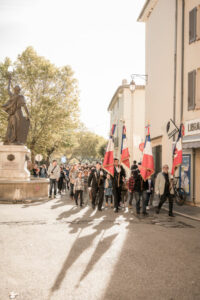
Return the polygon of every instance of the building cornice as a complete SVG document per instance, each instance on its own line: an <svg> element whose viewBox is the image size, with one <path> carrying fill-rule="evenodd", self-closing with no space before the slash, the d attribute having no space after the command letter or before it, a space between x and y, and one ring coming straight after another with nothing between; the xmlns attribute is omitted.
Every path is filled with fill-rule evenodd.
<svg viewBox="0 0 200 300"><path fill-rule="evenodd" d="M118 87L111 100L107 109L107 111L111 111L118 98L118 95L123 92L124 89L130 89L130 85L128 84L124 85L122 85ZM140 90L145 89L145 86L143 85L136 85L135 91L136 90Z"/></svg>
<svg viewBox="0 0 200 300"><path fill-rule="evenodd" d="M146 22L149 17L151 14L158 1L159 0L146 0L146 1L139 16L137 20L139 22Z"/></svg>

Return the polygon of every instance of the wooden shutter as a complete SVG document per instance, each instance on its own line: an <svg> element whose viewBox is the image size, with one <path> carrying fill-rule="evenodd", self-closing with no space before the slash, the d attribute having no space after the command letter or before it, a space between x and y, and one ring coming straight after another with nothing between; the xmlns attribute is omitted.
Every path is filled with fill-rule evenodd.
<svg viewBox="0 0 200 300"><path fill-rule="evenodd" d="M200 109L200 68L197 69L196 80L196 103L195 107L196 109Z"/></svg>
<svg viewBox="0 0 200 300"><path fill-rule="evenodd" d="M197 40L199 40L200 38L200 4L197 9L197 25L196 30L197 32L196 31Z"/></svg>
<svg viewBox="0 0 200 300"><path fill-rule="evenodd" d="M196 84L196 70L193 71L189 73L188 74L188 110L194 110L195 106L195 100Z"/></svg>
<svg viewBox="0 0 200 300"><path fill-rule="evenodd" d="M197 24L196 26L197 20L197 8L195 7L194 9L189 12L189 43L191 43L195 41L196 41L196 30Z"/></svg>

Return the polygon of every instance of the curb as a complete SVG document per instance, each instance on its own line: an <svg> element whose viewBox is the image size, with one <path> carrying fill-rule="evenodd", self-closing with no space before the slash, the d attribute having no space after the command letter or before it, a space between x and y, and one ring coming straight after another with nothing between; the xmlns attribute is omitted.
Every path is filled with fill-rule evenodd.
<svg viewBox="0 0 200 300"><path fill-rule="evenodd" d="M175 210L172 211L176 214L184 217L192 220L199 221L200 223L200 219L186 214L181 213ZM165 211L169 211L167 208L163 207L161 208L165 210Z"/></svg>

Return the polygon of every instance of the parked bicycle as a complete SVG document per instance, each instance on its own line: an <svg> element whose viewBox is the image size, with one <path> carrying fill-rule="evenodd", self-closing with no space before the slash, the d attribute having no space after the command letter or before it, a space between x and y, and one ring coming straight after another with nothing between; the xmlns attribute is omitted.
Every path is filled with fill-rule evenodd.
<svg viewBox="0 0 200 300"><path fill-rule="evenodd" d="M186 199L186 193L184 189L180 187L179 188L179 183L180 177L175 177L173 182L174 194L175 201L177 204L177 205L181 206L185 203Z"/></svg>

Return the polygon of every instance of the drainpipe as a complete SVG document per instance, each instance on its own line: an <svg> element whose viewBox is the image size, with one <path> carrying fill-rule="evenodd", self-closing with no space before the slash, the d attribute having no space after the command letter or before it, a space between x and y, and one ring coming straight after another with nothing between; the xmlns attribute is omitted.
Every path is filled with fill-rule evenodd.
<svg viewBox="0 0 200 300"><path fill-rule="evenodd" d="M173 120L176 125L176 90L177 74L177 29L178 9L178 0L176 0L175 9L175 35L174 52L174 85L173 106ZM175 141L175 134L173 137L173 141Z"/></svg>
<svg viewBox="0 0 200 300"><path fill-rule="evenodd" d="M195 148L192 149L193 159L193 188L192 186L193 190L193 194L192 192L193 195L192 200L195 205L195 197L196 199L195 190L195 167L196 153Z"/></svg>
<svg viewBox="0 0 200 300"><path fill-rule="evenodd" d="M184 25L185 19L185 0L182 0L182 45L181 62L181 100L180 117L180 123L182 122L183 116L183 105L184 89L184 35L185 23Z"/></svg>

